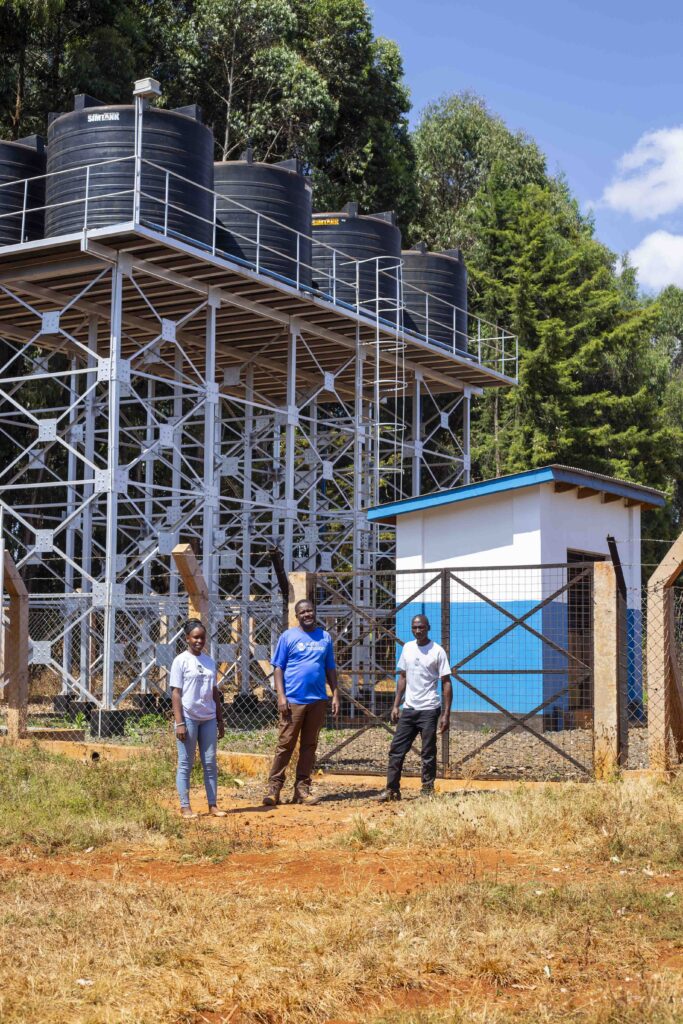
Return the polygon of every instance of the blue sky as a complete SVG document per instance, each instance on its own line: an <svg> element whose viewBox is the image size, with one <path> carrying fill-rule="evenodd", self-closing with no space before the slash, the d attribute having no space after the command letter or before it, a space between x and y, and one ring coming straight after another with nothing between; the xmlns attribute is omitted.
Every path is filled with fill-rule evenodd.
<svg viewBox="0 0 683 1024"><path fill-rule="evenodd" d="M683 285L683 60L681 54L683 5L672 0L542 0L367 0L374 16L375 33L394 39L401 48L413 103L412 122L417 122L421 108L441 94L469 89L481 95L512 129L528 132L546 153L551 172L563 171L584 208L594 202L597 236L618 253L631 252L638 263L642 286L654 292L670 281Z"/></svg>

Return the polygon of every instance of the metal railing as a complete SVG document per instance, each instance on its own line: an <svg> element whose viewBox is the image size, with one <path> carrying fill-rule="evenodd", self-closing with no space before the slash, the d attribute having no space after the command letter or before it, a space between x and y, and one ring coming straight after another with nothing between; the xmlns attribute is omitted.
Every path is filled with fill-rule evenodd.
<svg viewBox="0 0 683 1024"><path fill-rule="evenodd" d="M263 213L148 160L140 159L140 174L134 174L135 156L111 159L1 184L0 189L23 193L15 209L0 214L0 223L17 224L17 246L27 245L28 218L67 208L82 207L83 214L76 232L86 234L93 230L131 222L268 278L312 298L322 300L382 327L384 331L412 338L496 372L513 381L517 380L518 340L511 332L402 280L402 260L390 256L359 260L311 235L303 233ZM35 201L35 193L55 178L80 174L85 177L83 194L76 198L41 204ZM130 164L130 188L105 188L97 172L104 167ZM186 204L172 201L174 183L193 191L212 212L207 218ZM254 234L244 234L221 222L227 208L254 217ZM253 250L253 260L245 259L220 246L221 235L228 233L238 246ZM113 200L121 201L130 196L130 205L122 203L124 217L106 221L101 207ZM291 240L284 250L264 242L265 225L283 233ZM291 276L280 273L267 264L279 261L291 266ZM179 216L188 222L189 231L180 231L170 222ZM316 257L309 262L302 255L315 246Z"/></svg>

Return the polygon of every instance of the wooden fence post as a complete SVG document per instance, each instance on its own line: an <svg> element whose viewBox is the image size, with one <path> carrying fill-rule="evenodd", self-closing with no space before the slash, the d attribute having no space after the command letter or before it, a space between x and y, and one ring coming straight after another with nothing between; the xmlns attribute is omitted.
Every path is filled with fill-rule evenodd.
<svg viewBox="0 0 683 1024"><path fill-rule="evenodd" d="M189 544L179 544L174 547L172 554L183 584L188 596L188 618L199 618L206 626L208 621L209 603L208 588L197 559L192 548Z"/></svg>
<svg viewBox="0 0 683 1024"><path fill-rule="evenodd" d="M619 643L620 636L617 580L613 564L606 561L594 563L594 586L593 591L594 613L593 648L594 699L594 757L595 775L597 779L609 779L619 767L621 750L619 723L620 672Z"/></svg>
<svg viewBox="0 0 683 1024"><path fill-rule="evenodd" d="M9 642L3 643L4 665L7 679L5 693L8 707L7 714L7 734L11 743L27 736L29 635L28 628L28 592L19 572L10 554L4 551L4 588L9 593L8 630Z"/></svg>
<svg viewBox="0 0 683 1024"><path fill-rule="evenodd" d="M304 571L298 571L288 573L289 586L288 607L288 625L290 628L298 625L298 621L296 617L294 609L297 602L304 599L311 600L312 578L312 574Z"/></svg>
<svg viewBox="0 0 683 1024"><path fill-rule="evenodd" d="M683 752L683 690L677 658L672 587L683 568L683 533L673 544L649 580L647 590L647 642L646 647L649 768L654 771L668 772Z"/></svg>

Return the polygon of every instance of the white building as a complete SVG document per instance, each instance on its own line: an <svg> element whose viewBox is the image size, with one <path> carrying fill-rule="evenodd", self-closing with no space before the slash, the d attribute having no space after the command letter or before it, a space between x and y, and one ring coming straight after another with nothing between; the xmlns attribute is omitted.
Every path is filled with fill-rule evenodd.
<svg viewBox="0 0 683 1024"><path fill-rule="evenodd" d="M663 507L664 498L660 491L577 469L554 465L372 508L367 515L371 521L396 524L397 606L404 604L396 618L400 639L410 639L410 618L419 612L429 615L434 639L440 639L442 608L440 582L422 590L430 572L443 568L460 569L449 584L450 664L467 659L468 683L454 684L453 712L478 714L495 712L496 704L519 715L540 708L546 728L551 718L563 728L569 708L588 708L590 699L571 678L573 666L583 659L588 665L591 654L576 647L588 635L590 587L567 587L567 580L589 562L610 558L608 537L614 537L626 584L629 655L629 698L633 711L642 706L640 529L642 508ZM522 617L530 629L509 624Z"/></svg>

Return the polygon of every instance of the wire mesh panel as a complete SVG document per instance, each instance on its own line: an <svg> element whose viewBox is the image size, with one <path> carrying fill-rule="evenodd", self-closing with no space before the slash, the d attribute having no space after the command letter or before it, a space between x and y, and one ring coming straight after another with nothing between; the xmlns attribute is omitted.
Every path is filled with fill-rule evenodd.
<svg viewBox="0 0 683 1024"><path fill-rule="evenodd" d="M629 588L627 594L627 606L625 616L626 644L621 653L621 663L626 665L622 676L622 702L626 708L626 735L623 739L623 751L622 762L627 769L646 769L649 765L648 738L648 720L650 716L658 717L659 708L650 706L647 682L647 669L646 632L648 591L646 586L640 588Z"/></svg>
<svg viewBox="0 0 683 1024"><path fill-rule="evenodd" d="M176 598L139 596L116 616L113 653L115 665L112 700L105 701L102 676L104 613L93 606L87 596L77 595L37 595L30 600L29 611L30 660L29 673L29 728L52 731L57 738L64 730L101 739L133 739L141 742L149 732L164 727L171 709L167 690L170 665L179 649L186 602Z"/></svg>
<svg viewBox="0 0 683 1024"><path fill-rule="evenodd" d="M683 752L675 737L681 734L681 726L677 719L683 717L681 680L683 671L683 585L651 584L635 594L629 593L626 623L627 734L623 762L628 769L673 768L683 760Z"/></svg>
<svg viewBox="0 0 683 1024"><path fill-rule="evenodd" d="M453 694L449 727L442 743L440 773L475 777L584 778L593 770L593 614L592 565L577 563L557 566L466 568L359 574L315 574L315 592L319 620L333 635L343 697L341 716L323 740L319 762L336 770L384 772L393 730L389 720L396 687L396 665L402 645L412 638L411 621L417 613L428 616L431 638L445 646L453 673ZM419 771L419 746L408 756L405 771Z"/></svg>
<svg viewBox="0 0 683 1024"><path fill-rule="evenodd" d="M333 636L342 698L339 719L328 718L319 743L319 764L334 770L383 774L395 726L390 722L396 687L396 667L403 645L412 638L411 623L416 614L428 616L431 638L445 648L451 668L453 691L448 727L440 745L439 774L468 777L555 779L587 777L593 771L593 571L590 563L527 567L465 567L407 571L320 572L309 576L319 621ZM166 726L170 711L168 680L173 657L183 649L182 628L187 603L179 598L141 595L116 615L114 698L105 702L102 677L104 615L82 596L43 595L30 604L31 665L29 723L34 727L77 730L96 738L140 742ZM207 650L216 660L226 726L225 745L234 750L270 753L275 745L278 720L271 658L287 619L281 596L264 585L246 601L211 597L207 612ZM648 720L647 692L632 626L629 636L629 734L632 757L638 757L636 735ZM419 741L406 759L405 772L420 772Z"/></svg>

